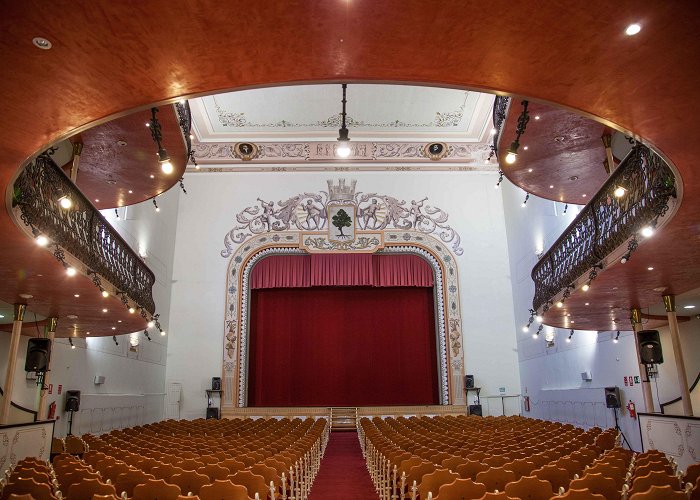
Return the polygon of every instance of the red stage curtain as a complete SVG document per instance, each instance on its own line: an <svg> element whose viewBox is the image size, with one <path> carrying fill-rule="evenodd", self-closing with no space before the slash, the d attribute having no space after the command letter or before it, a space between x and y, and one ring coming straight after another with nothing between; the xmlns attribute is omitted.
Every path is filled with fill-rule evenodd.
<svg viewBox="0 0 700 500"><path fill-rule="evenodd" d="M248 390L250 406L356 406L434 404L439 403L433 289L424 287L311 287L311 288L254 289L251 295Z"/></svg>
<svg viewBox="0 0 700 500"><path fill-rule="evenodd" d="M375 255L367 254L313 254L311 255L276 255L265 258L256 263L252 270L250 280L251 289L292 287L327 286L403 286L432 287L434 283L433 268L419 256L407 254L394 255L390 254Z"/></svg>
<svg viewBox="0 0 700 500"><path fill-rule="evenodd" d="M251 289L266 288L299 287L306 287L310 286L310 261L307 256L291 255L274 255L262 259L256 263L251 273L249 283Z"/></svg>

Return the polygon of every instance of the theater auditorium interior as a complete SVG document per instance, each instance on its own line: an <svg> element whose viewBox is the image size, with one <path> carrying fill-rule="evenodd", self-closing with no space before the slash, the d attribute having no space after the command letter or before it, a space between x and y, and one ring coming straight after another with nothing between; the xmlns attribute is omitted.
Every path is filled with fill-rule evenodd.
<svg viewBox="0 0 700 500"><path fill-rule="evenodd" d="M3 129L0 135L0 181L5 203L0 217L0 499L423 499L700 499L700 481L700 280L700 191L693 117L699 115L700 7L690 2L450 2L385 0L69 2L3 2L0 41Z"/></svg>

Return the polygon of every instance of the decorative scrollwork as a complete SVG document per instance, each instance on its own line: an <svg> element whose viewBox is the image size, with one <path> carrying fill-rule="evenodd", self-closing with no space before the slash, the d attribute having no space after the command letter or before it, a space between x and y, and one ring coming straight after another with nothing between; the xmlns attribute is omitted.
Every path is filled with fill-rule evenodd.
<svg viewBox="0 0 700 500"><path fill-rule="evenodd" d="M510 101L510 97L504 96L496 96L494 102L492 119L496 132L493 136L493 143L491 147L491 152L489 156L489 159L498 152L498 144L500 137L501 131L507 115L508 107Z"/></svg>
<svg viewBox="0 0 700 500"><path fill-rule="evenodd" d="M178 120L187 148L187 157L190 158L193 156L191 136L190 138L192 121L190 106L188 100L183 102L179 102L175 104Z"/></svg>
<svg viewBox="0 0 700 500"><path fill-rule="evenodd" d="M596 194L553 245L542 257L532 270L532 278L535 284L535 293L532 307L537 310L552 299L565 287L579 278L639 232L645 225L653 224L668 211L670 197L676 197L675 177L671 169L662 158L643 145L637 144ZM624 197L619 198L613 193L620 185L627 191Z"/></svg>
<svg viewBox="0 0 700 500"><path fill-rule="evenodd" d="M43 153L25 167L14 185L13 207L19 208L21 220L36 233L45 234L56 247L56 257L63 262L63 250L68 252L92 270L129 296L131 300L153 314L156 309L151 290L155 281L154 274L54 162L48 153ZM61 208L58 200L68 196L73 203L70 209Z"/></svg>

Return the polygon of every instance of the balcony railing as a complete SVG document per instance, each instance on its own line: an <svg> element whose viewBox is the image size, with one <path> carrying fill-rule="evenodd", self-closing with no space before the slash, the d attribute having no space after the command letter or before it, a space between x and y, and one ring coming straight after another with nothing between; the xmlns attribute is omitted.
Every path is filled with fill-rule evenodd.
<svg viewBox="0 0 700 500"><path fill-rule="evenodd" d="M55 256L61 258L64 250L82 262L93 275L93 280L97 285L100 276L113 285L124 301L126 294L135 304L154 315L155 306L151 291L156 277L140 258L54 162L49 153L42 153L24 169L15 183L14 188L13 206L19 209L22 221L31 228L35 235L44 234L56 247ZM59 202L66 197L72 202L70 208L63 208Z"/></svg>
<svg viewBox="0 0 700 500"><path fill-rule="evenodd" d="M645 146L638 143L625 158L603 186L534 267L531 275L535 285L533 309L537 311L591 269L598 265L615 250L633 237L648 224L654 225L667 211L669 199L676 196L675 177L671 169L662 158ZM615 197L615 190L620 187L626 190L623 196ZM636 244L628 247L631 251Z"/></svg>

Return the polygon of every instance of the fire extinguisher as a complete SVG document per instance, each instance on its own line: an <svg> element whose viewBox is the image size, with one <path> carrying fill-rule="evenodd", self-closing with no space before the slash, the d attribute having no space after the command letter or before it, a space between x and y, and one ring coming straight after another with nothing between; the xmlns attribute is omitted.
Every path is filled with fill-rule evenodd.
<svg viewBox="0 0 700 500"><path fill-rule="evenodd" d="M627 410L628 409L630 417L634 419L636 419L636 410L634 402L630 400L626 406Z"/></svg>
<svg viewBox="0 0 700 500"><path fill-rule="evenodd" d="M57 403L53 402L49 405L48 418L49 420L53 420L55 418L56 408L56 404Z"/></svg>
<svg viewBox="0 0 700 500"><path fill-rule="evenodd" d="M529 396L524 396L523 399L524 410L527 412L530 412L530 401Z"/></svg>

